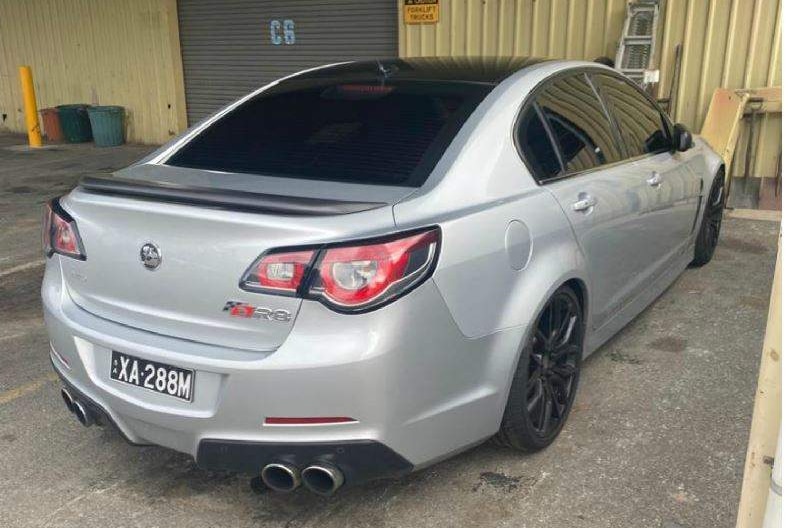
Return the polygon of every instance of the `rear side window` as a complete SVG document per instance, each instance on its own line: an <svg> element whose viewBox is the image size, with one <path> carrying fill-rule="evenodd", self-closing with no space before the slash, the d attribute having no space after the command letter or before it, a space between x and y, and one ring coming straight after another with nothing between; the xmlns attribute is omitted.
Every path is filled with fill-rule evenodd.
<svg viewBox="0 0 790 528"><path fill-rule="evenodd" d="M671 141L659 110L638 90L625 81L606 75L596 75L595 80L600 89L601 94L609 108L613 118L618 124L628 157L634 157L651 153L664 151L671 148Z"/></svg>
<svg viewBox="0 0 790 528"><path fill-rule="evenodd" d="M560 78L541 91L537 101L555 137L568 173L575 173L622 160L610 122L601 105L598 98L584 75L580 74Z"/></svg>
<svg viewBox="0 0 790 528"><path fill-rule="evenodd" d="M167 161L171 165L219 171L248 173L302 179L418 187L422 184L466 119L490 90L491 86L456 83L394 82L385 85L381 82L342 82L321 79L287 82L248 101L209 127Z"/></svg>
<svg viewBox="0 0 790 528"><path fill-rule="evenodd" d="M524 157L530 167L534 177L539 181L544 181L559 175L562 169L543 123L535 109L534 105L530 105L522 115L517 131L517 141Z"/></svg>

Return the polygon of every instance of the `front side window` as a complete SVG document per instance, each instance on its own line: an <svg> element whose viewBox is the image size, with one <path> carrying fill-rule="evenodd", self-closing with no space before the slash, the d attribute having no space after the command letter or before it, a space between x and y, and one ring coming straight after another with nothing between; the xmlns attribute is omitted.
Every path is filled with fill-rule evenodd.
<svg viewBox="0 0 790 528"><path fill-rule="evenodd" d="M346 82L327 79L285 82L264 92L235 109L211 125L167 160L168 165L226 172L238 172L298 179L418 187L423 183L454 136L492 87L465 83L353 81Z"/></svg>
<svg viewBox="0 0 790 528"><path fill-rule="evenodd" d="M599 166L622 160L610 122L597 96L583 74L561 77L540 93L537 101L555 137L568 173L574 173L592 169Z"/></svg>
<svg viewBox="0 0 790 528"><path fill-rule="evenodd" d="M518 145L536 180L543 181L553 178L559 175L562 169L548 134L536 110L534 105L530 105L522 115L518 125L517 134Z"/></svg>
<svg viewBox="0 0 790 528"><path fill-rule="evenodd" d="M635 157L647 154L669 150L673 144L666 130L661 113L640 91L625 81L608 75L596 75L595 82L600 88L601 95L608 106L613 118L618 124L628 157Z"/></svg>

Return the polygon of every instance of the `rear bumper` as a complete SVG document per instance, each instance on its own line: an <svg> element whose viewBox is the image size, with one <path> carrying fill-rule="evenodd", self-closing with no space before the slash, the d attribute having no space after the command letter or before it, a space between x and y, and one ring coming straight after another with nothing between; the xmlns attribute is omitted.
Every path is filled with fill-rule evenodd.
<svg viewBox="0 0 790 528"><path fill-rule="evenodd" d="M381 443L367 440L319 443L274 443L233 441L213 439L204 439L200 442L196 459L198 466L205 469L257 474L263 466L273 461L288 463L300 469L319 461L332 464L343 472L345 481L350 484L354 484L382 478L390 478L404 475L412 471L413 467L408 461Z"/></svg>
<svg viewBox="0 0 790 528"><path fill-rule="evenodd" d="M194 456L201 467L256 473L268 462L287 461L300 467L316 460L331 461L345 472L349 483L402 474L481 441L497 432L523 330L519 327L473 340L462 337L432 280L425 283L400 301L366 314L342 315L313 302L304 302L290 336L275 352L254 352L211 346L143 331L93 316L73 303L62 280L58 256L48 261L42 289L44 313L52 347L52 363L65 382L104 414L132 444L159 444ZM190 403L108 379L112 350L196 370L194 400ZM264 425L267 416L295 417L348 416L356 420L352 423L317 425Z"/></svg>
<svg viewBox="0 0 790 528"><path fill-rule="evenodd" d="M408 474L414 467L405 459L381 443L369 440L360 440L341 442L281 443L239 441L206 438L200 440L195 458L198 466L206 470L235 472L253 475L258 474L265 465L274 461L291 464L299 468L319 462L332 464L343 472L345 481L350 484L355 484L383 478L393 478ZM99 425L111 426L132 445L146 445L137 443L126 436L107 410L72 385L53 363L53 367L72 397L82 403L93 416Z"/></svg>

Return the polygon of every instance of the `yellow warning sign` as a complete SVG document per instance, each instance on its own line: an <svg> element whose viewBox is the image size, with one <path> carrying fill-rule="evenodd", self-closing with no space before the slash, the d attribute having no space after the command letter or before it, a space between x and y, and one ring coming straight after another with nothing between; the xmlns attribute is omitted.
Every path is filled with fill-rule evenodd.
<svg viewBox="0 0 790 528"><path fill-rule="evenodd" d="M404 22L407 24L435 24L439 22L439 0L404 0Z"/></svg>

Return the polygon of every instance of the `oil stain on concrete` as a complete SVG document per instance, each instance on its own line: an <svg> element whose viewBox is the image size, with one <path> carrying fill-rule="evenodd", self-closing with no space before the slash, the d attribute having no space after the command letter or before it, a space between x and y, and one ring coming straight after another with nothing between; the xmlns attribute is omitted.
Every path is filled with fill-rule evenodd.
<svg viewBox="0 0 790 528"><path fill-rule="evenodd" d="M488 471L480 473L478 482L473 486L472 491L479 491L484 486L489 486L499 491L503 491L509 493L517 490L523 477L509 476L499 472Z"/></svg>

